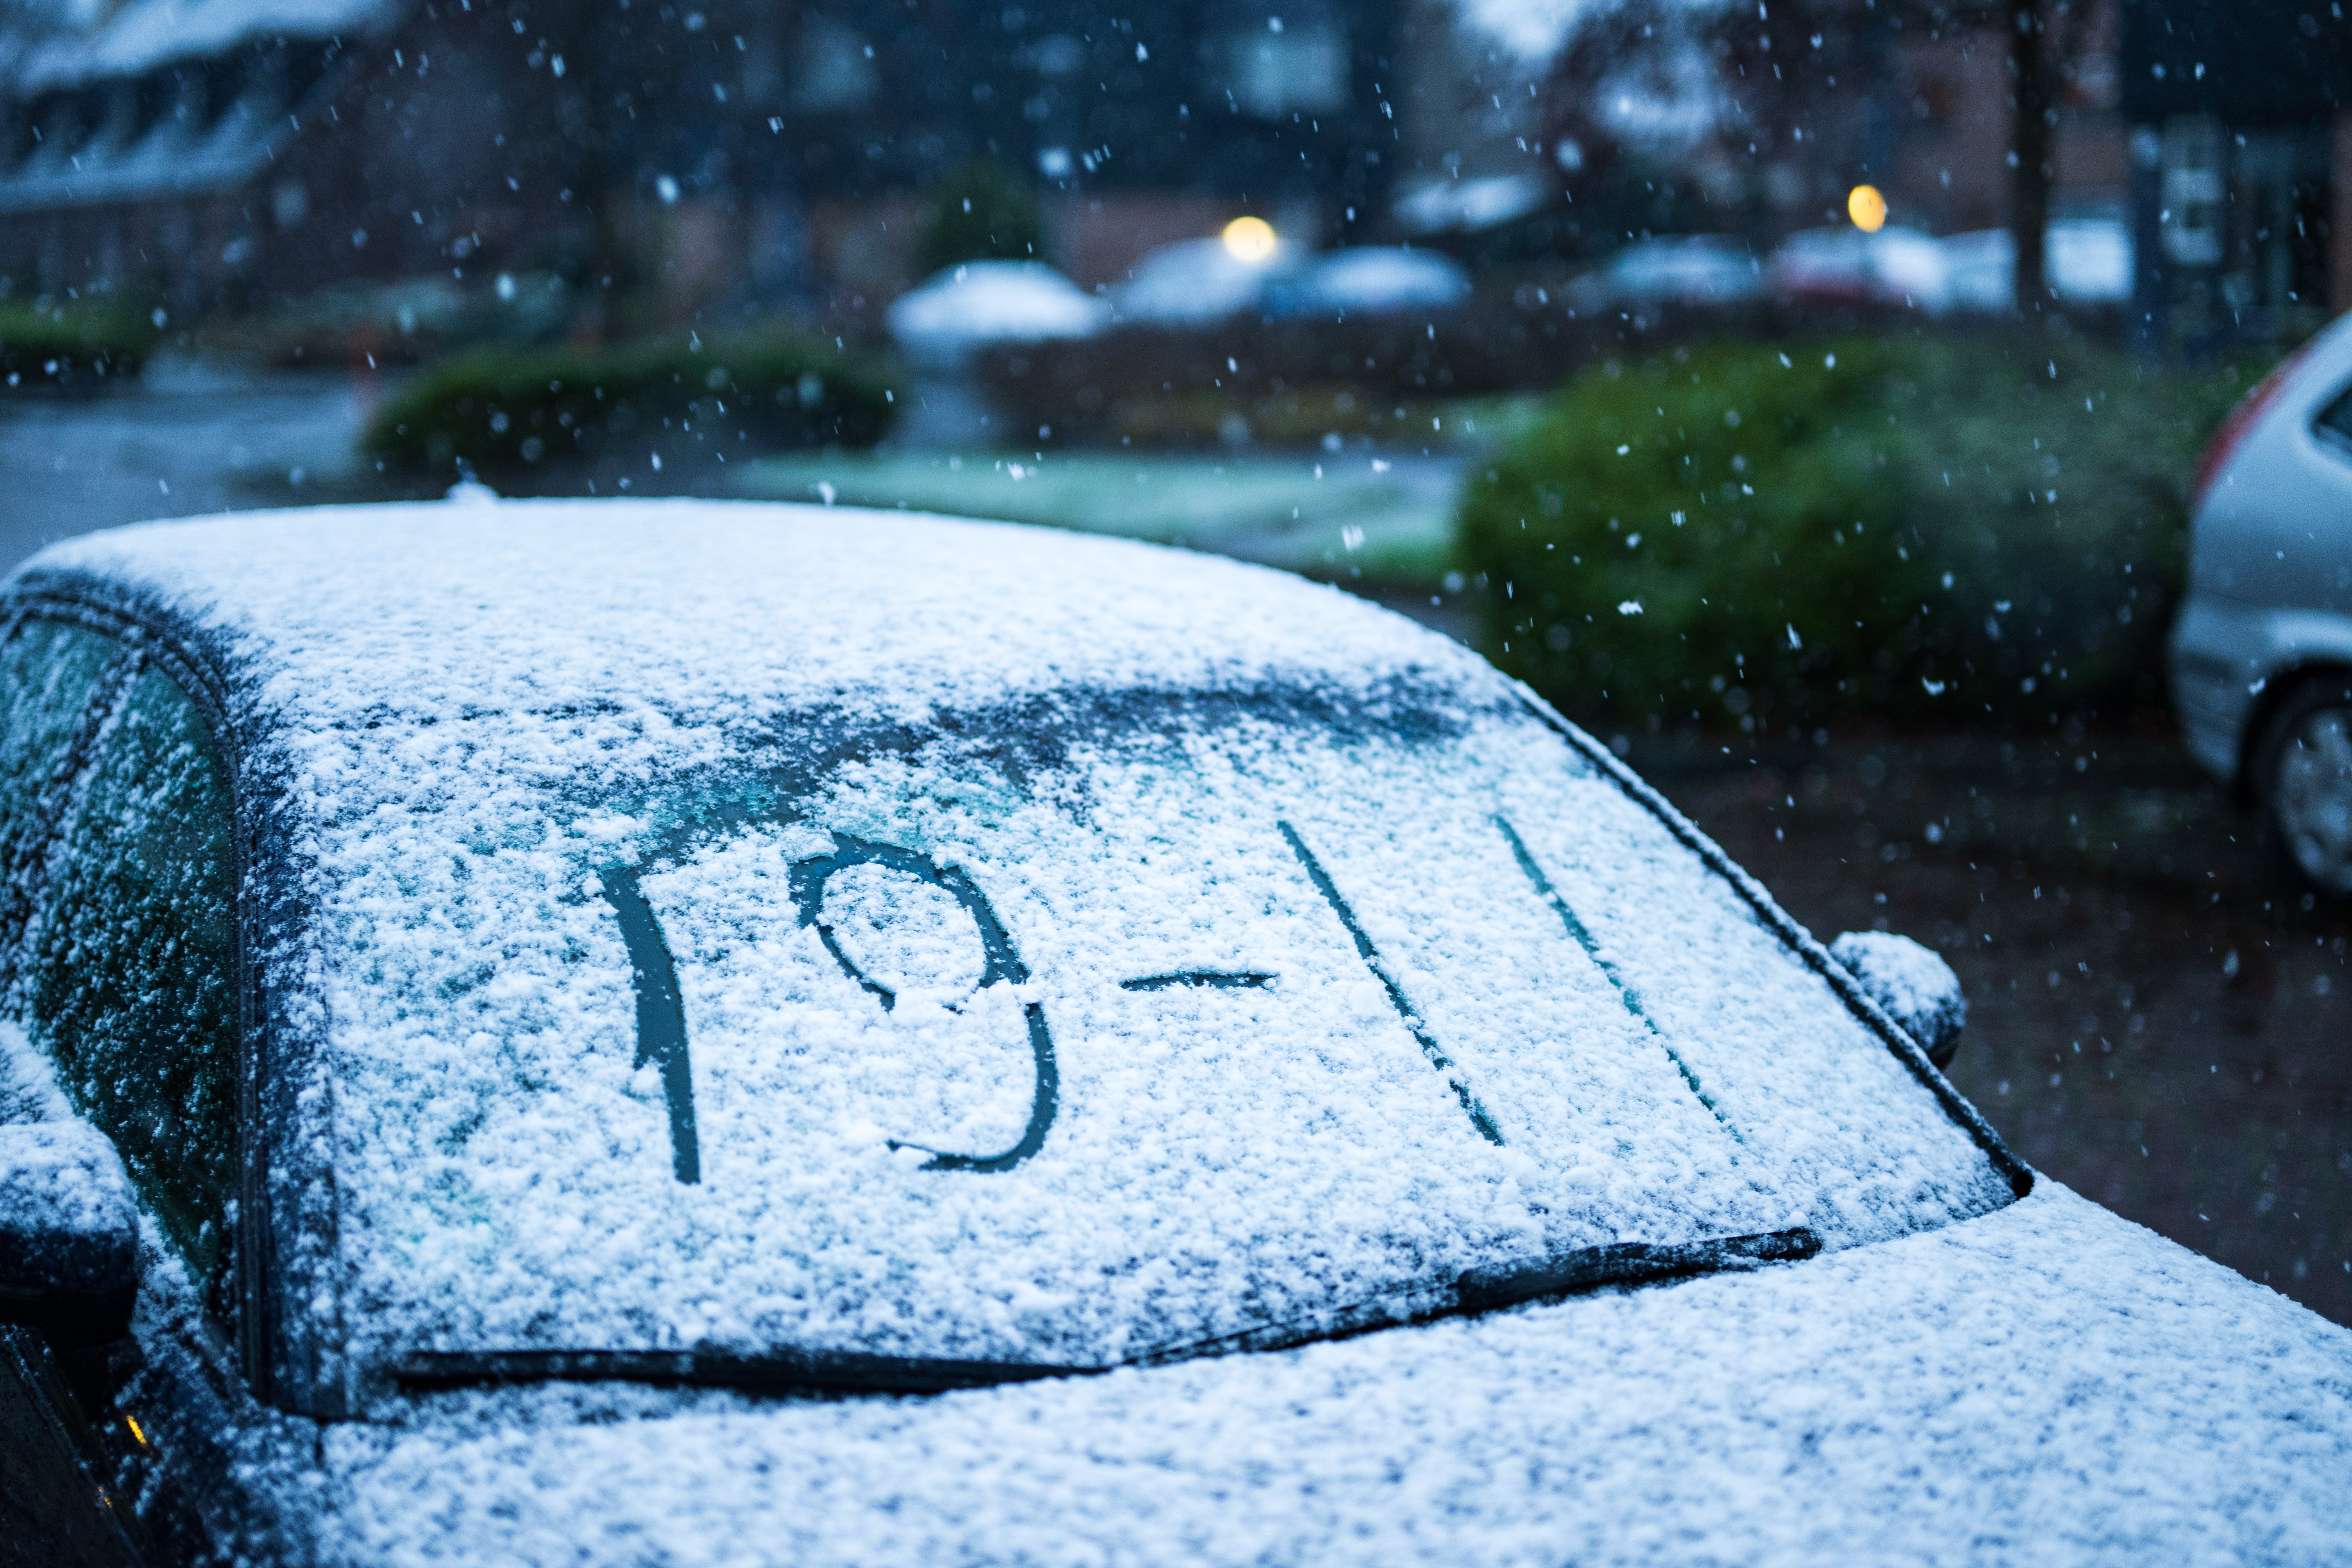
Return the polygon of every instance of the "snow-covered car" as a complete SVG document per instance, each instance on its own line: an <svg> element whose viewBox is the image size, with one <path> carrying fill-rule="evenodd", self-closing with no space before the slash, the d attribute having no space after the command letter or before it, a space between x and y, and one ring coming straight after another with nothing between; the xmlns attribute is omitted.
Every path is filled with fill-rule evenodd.
<svg viewBox="0 0 2352 1568"><path fill-rule="evenodd" d="M2045 231L2044 268L2046 283L2055 300L2069 304L2120 303L2131 298L2134 248L2128 226L2119 220L2085 218L2053 222ZM1950 304L1953 309L2006 312L2014 307L2016 242L2006 228L1955 234L1941 239Z"/></svg>
<svg viewBox="0 0 2352 1568"><path fill-rule="evenodd" d="M1949 284L1945 256L1937 240L1923 232L1894 225L1871 233L1848 225L1802 230L1790 236L1777 247L1764 268L1765 290L1773 297L1799 303L1824 305L1893 305L1937 314L1949 308Z"/></svg>
<svg viewBox="0 0 2352 1568"><path fill-rule="evenodd" d="M1276 317L1344 317L1432 311L1457 304L1470 293L1473 285L1466 270L1452 258L1430 249L1403 247L1353 247L1316 255L1297 271L1271 279L1265 289L1267 312Z"/></svg>
<svg viewBox="0 0 2352 1568"><path fill-rule="evenodd" d="M1088 337L1102 329L1110 315L1107 301L1080 289L1066 276L1045 263L985 259L948 268L893 301L885 313L893 340L916 358L948 363L982 346L996 342Z"/></svg>
<svg viewBox="0 0 2352 1568"><path fill-rule="evenodd" d="M2231 415L2204 453L2192 489L2189 586L2170 638L2172 694L2192 754L2262 813L2272 846L2312 890L2334 900L2352 900L2352 316L2328 327L2263 380Z"/></svg>
<svg viewBox="0 0 2352 1568"><path fill-rule="evenodd" d="M1745 242L1729 236L1697 235L1658 237L1629 244L1614 253L1601 267L1570 282L1569 298L1581 310L1666 304L1700 307L1734 304L1754 300L1762 292L1761 266Z"/></svg>
<svg viewBox="0 0 2352 1568"><path fill-rule="evenodd" d="M1196 238L1160 245L1142 256L1129 270L1128 279L1112 289L1111 298L1118 319L1125 322L1181 328L1207 325L1262 309L1269 284L1295 274L1303 263L1297 246L1280 241L1262 257L1239 255L1220 238Z"/></svg>
<svg viewBox="0 0 2352 1568"><path fill-rule="evenodd" d="M0 1138L0 1306L45 1328L0 1330L12 1547L89 1562L651 1563L2340 1561L2352 1551L2352 1335L2030 1173L1930 1061L1956 1020L1948 970L1891 937L1817 943L1610 752L1459 645L1330 587L1133 542L881 512L679 501L498 503L479 499L147 525L54 544L9 579L0 656L0 950L10 979Z"/></svg>

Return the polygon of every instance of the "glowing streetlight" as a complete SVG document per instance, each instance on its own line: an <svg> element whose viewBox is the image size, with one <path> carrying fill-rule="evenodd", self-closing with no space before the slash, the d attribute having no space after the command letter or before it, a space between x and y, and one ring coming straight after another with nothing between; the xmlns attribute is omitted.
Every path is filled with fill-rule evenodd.
<svg viewBox="0 0 2352 1568"><path fill-rule="evenodd" d="M1863 184L1853 188L1848 196L1847 210L1852 222L1864 233L1876 233L1884 225L1887 216L1887 204L1882 193L1873 185Z"/></svg>
<svg viewBox="0 0 2352 1568"><path fill-rule="evenodd" d="M1223 230L1222 240L1228 252L1237 259L1253 265L1266 260L1276 249L1277 237L1272 226L1263 219L1251 215L1233 219Z"/></svg>

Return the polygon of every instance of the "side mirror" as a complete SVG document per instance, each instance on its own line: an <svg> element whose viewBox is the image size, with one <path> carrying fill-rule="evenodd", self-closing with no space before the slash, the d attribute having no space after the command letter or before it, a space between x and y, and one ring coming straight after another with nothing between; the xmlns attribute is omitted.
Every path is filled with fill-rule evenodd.
<svg viewBox="0 0 2352 1568"><path fill-rule="evenodd" d="M38 1329L59 1349L97 1344L118 1339L128 1330L139 1280L139 1231L135 1197L112 1143L92 1125L77 1120L0 1126L0 1321Z"/></svg>
<svg viewBox="0 0 2352 1568"><path fill-rule="evenodd" d="M1939 1069L1948 1067L1955 1054L1966 1019L1967 1004L1957 974L1937 953L1913 940L1888 932L1845 932L1830 944L1830 955L1844 967L1870 997L1912 1037Z"/></svg>

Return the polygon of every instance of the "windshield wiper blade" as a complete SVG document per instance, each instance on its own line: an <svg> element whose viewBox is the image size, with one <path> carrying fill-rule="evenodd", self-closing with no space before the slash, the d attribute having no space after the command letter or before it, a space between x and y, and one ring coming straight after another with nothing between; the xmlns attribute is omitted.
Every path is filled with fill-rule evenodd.
<svg viewBox="0 0 2352 1568"><path fill-rule="evenodd" d="M1455 1286L1456 1305L1450 1316L1493 1311L1526 1301L1783 1262L1801 1261L1819 1254L1822 1244L1810 1228L1796 1228L1675 1245L1614 1244L1580 1249L1535 1264L1469 1272Z"/></svg>
<svg viewBox="0 0 2352 1568"><path fill-rule="evenodd" d="M1819 1237L1808 1227L1675 1244L1618 1243L1575 1249L1534 1262L1465 1273L1451 1285L1392 1293L1308 1321L1270 1325L1144 1353L1129 1364L1159 1365L1234 1353L1268 1352L1356 1337L1396 1327L1454 1317L1478 1316L1524 1303L1811 1258L1822 1249Z"/></svg>
<svg viewBox="0 0 2352 1568"><path fill-rule="evenodd" d="M514 1384L620 1382L668 1387L722 1387L753 1392L926 1394L1097 1373L1105 1367L913 1357L845 1352L776 1351L750 1353L701 1350L664 1352L583 1350L573 1351L412 1353L394 1364L391 1376L406 1391L422 1392Z"/></svg>
<svg viewBox="0 0 2352 1568"><path fill-rule="evenodd" d="M670 1387L720 1387L750 1392L920 1395L1105 1373L1114 1366L926 1358L846 1352L780 1351L752 1353L702 1350L661 1351L571 1351L411 1353L394 1365L392 1378L404 1390L420 1393L498 1384L616 1382ZM1142 1353L1115 1365L1147 1366L1294 1348L1450 1317L1476 1316L1531 1301L1810 1258L1822 1248L1814 1231L1799 1228L1678 1244L1611 1244L1572 1250L1537 1262L1465 1273L1453 1284L1391 1294L1303 1322L1270 1325Z"/></svg>

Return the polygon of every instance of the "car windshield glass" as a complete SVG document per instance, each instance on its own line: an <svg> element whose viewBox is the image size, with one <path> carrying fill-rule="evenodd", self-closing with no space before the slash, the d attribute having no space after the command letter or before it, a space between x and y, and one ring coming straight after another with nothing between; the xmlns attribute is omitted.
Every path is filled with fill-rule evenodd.
<svg viewBox="0 0 2352 1568"><path fill-rule="evenodd" d="M368 1336L387 1352L680 1351L872 1354L1087 1365L1412 1315L1436 1291L1617 1245L1669 1247L1801 1230L1829 1247L1902 1233L1999 1206L2010 1188L1926 1087L1663 822L1498 686L1478 700L1397 686L1366 706L1297 690L1065 693L911 729L825 718L780 723L734 766L657 785L607 784L557 839L432 851L389 840L343 902L361 984L344 989L352 1097L369 1110L345 1203Z"/></svg>

